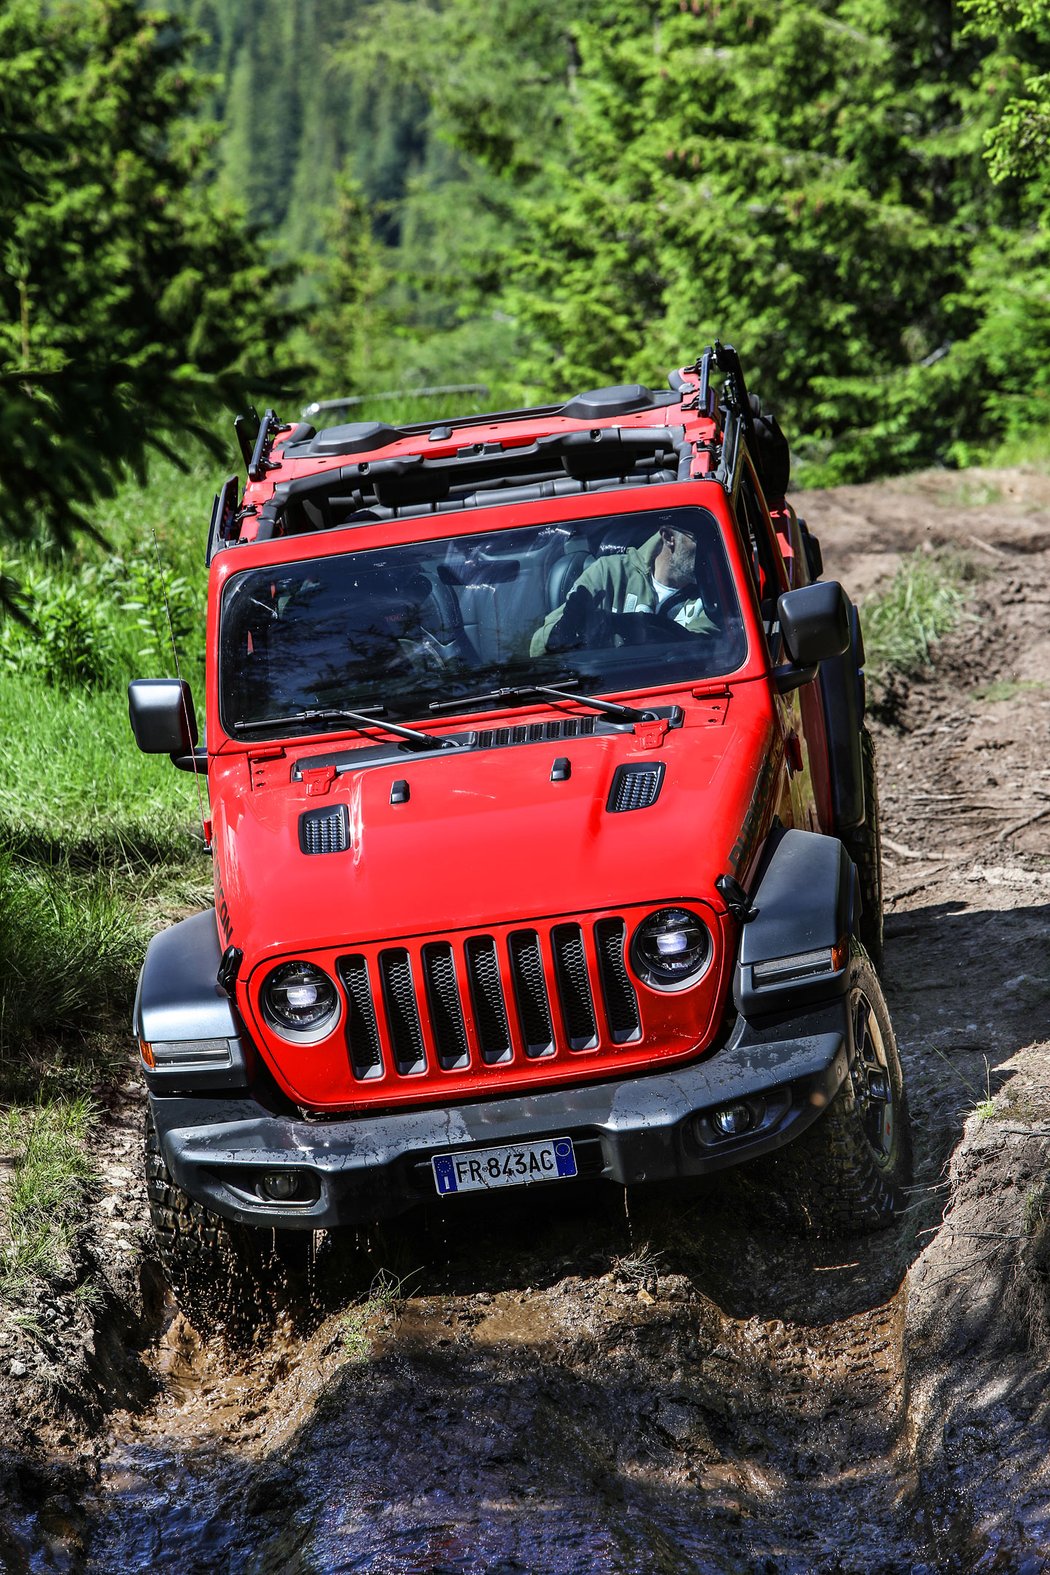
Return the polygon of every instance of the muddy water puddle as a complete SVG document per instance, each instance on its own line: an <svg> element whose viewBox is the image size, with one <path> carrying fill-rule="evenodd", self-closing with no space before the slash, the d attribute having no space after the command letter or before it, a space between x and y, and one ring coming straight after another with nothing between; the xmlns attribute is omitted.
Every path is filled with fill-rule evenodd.
<svg viewBox="0 0 1050 1575"><path fill-rule="evenodd" d="M275 1333L246 1354L201 1344L181 1319L172 1323L155 1356L165 1395L147 1415L120 1419L100 1459L79 1556L68 1568L100 1575L121 1571L395 1575L518 1571L605 1575L900 1569L924 1568L890 1463L899 1422L900 1272L877 1273L885 1253L849 1261L712 1219L703 1254L685 1270L619 1223L601 1217L519 1224L498 1243L451 1243L449 1264L417 1272L412 1295L359 1298L319 1312L316 1328ZM564 1254L565 1233L594 1249L579 1273Z"/></svg>

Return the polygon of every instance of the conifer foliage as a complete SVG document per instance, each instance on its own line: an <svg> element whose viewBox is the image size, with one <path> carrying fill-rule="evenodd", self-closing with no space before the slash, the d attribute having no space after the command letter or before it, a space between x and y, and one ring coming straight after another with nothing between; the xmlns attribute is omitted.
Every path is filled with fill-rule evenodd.
<svg viewBox="0 0 1050 1575"><path fill-rule="evenodd" d="M172 432L208 434L207 419L219 396L255 364L270 370L285 324L273 305L275 275L239 219L216 206L206 187L208 130L190 118L198 91L185 30L169 18L141 11L133 0L90 0L58 9L41 0L11 0L0 15L0 411L5 438L0 534L66 542L75 527L90 527L90 501L108 492L122 469L141 471L149 448L168 448Z"/></svg>

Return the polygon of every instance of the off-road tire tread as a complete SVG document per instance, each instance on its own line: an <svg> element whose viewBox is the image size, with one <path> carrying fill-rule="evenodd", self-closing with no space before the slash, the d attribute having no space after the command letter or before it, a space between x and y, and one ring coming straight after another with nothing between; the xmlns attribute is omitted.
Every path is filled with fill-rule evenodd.
<svg viewBox="0 0 1050 1575"><path fill-rule="evenodd" d="M233 1333L244 1333L259 1321L272 1250L272 1234L225 1220L188 1196L176 1183L165 1162L152 1116L148 1114L145 1137L145 1166L148 1203L161 1263L181 1308L201 1332L216 1324Z"/></svg>
<svg viewBox="0 0 1050 1575"><path fill-rule="evenodd" d="M904 1189L911 1177L911 1145L902 1070L889 1016L871 962L857 947L851 968L851 984L860 983L879 1013L894 1095L898 1149L892 1168L879 1167L863 1130L851 1079L847 1077L825 1113L800 1137L773 1158L775 1183L795 1223L807 1233L826 1235L865 1233L892 1226L905 1200Z"/></svg>
<svg viewBox="0 0 1050 1575"><path fill-rule="evenodd" d="M860 938L871 960L878 969L882 967L884 933L881 832L880 825L876 749L874 739L867 726L862 726L861 735L865 807L865 817L861 825L842 832L841 839L857 869L862 899L862 912L859 925Z"/></svg>

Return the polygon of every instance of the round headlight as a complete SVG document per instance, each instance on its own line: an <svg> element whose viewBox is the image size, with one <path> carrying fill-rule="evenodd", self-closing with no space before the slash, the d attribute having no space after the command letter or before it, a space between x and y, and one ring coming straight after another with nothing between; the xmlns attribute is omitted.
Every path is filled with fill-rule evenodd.
<svg viewBox="0 0 1050 1575"><path fill-rule="evenodd" d="M645 982L658 989L673 990L694 984L706 968L712 956L712 945L707 925L695 914L682 908L666 908L652 914L639 925L632 940L632 960L639 975Z"/></svg>
<svg viewBox="0 0 1050 1575"><path fill-rule="evenodd" d="M324 1037L330 1030L338 1016L340 1008L339 997L333 981L320 969L305 960L282 963L269 973L262 986L260 997L263 1014L270 1027L281 1036L294 1041L311 1042Z"/></svg>

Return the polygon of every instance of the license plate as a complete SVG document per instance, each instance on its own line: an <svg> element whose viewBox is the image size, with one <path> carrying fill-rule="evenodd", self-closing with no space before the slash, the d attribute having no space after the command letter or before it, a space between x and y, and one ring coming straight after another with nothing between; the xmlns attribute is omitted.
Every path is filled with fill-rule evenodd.
<svg viewBox="0 0 1050 1575"><path fill-rule="evenodd" d="M566 1137L434 1156L432 1163L437 1192L441 1196L576 1177L577 1169L572 1141Z"/></svg>

